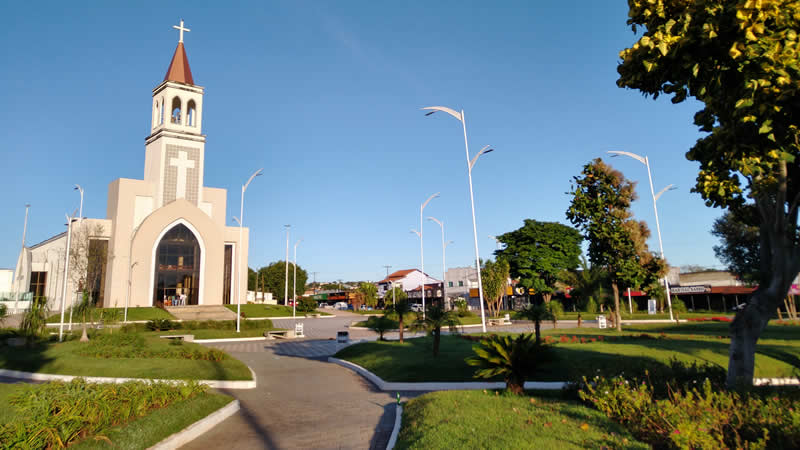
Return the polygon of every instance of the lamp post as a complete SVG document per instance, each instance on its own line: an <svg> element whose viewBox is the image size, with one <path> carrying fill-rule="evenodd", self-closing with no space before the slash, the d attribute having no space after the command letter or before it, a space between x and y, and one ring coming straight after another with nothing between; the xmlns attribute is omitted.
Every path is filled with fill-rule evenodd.
<svg viewBox="0 0 800 450"><path fill-rule="evenodd" d="M22 260L20 260L18 264L20 272L17 277L12 284L14 287L14 299L15 297L14 313L17 314L18 312L18 295L19 295L16 291L17 286L22 276L21 269L22 271ZM30 204L25 204L26 208L24 224L23 230L22 243L21 256L24 257L24 252L26 239L26 235L28 219Z"/></svg>
<svg viewBox="0 0 800 450"><path fill-rule="evenodd" d="M132 273L133 267L139 262L131 262L132 256L132 244L134 239L140 228L140 226L136 226L131 235L129 246L128 263L129 263L128 282L128 287L125 301L124 310L124 315L123 322L127 324L127 317L128 313L129 301L131 295L132 285Z"/></svg>
<svg viewBox="0 0 800 450"><path fill-rule="evenodd" d="M287 305L288 301L288 280L289 248L289 233L291 225L285 225L286 231L286 247L285 270L285 287L284 300L284 304Z"/></svg>
<svg viewBox="0 0 800 450"><path fill-rule="evenodd" d="M76 184L74 190L78 190L80 194L80 199L79 214L78 218L81 223L82 221L83 216L82 212L83 204L84 190L80 185Z"/></svg>
<svg viewBox="0 0 800 450"><path fill-rule="evenodd" d="M442 294L443 304L445 303L447 298L446 295L446 247L454 241L445 241L445 237L444 228L443 222L433 217L429 216L428 219L435 222L440 226L442 234L442 258L443 262L442 281Z"/></svg>
<svg viewBox="0 0 800 450"><path fill-rule="evenodd" d="M425 282L427 278L424 269L424 257L423 234L423 215L424 209L431 200L439 196L439 192L433 194L424 202L420 206L420 231L412 230L412 231L417 234L420 240L420 251L422 279L421 292L423 315L423 320L426 316L425 291Z"/></svg>
<svg viewBox="0 0 800 450"><path fill-rule="evenodd" d="M297 249L298 245L304 240L300 238L294 245L294 249L293 278L293 319L296 320L296 274Z"/></svg>
<svg viewBox="0 0 800 450"><path fill-rule="evenodd" d="M469 150L466 127L465 116L463 109L459 112L447 107L437 106L421 108L430 111L425 115L428 116L438 111L444 112L459 120L462 124L465 146L466 161L468 168L468 176L471 206L476 267L478 275L479 305L480 303L482 331L486 333L486 326L483 302L483 294L482 281L480 271L480 263L475 215L474 198L471 173L475 163L482 154L492 152L494 149L484 146L471 160L469 154Z"/></svg>
<svg viewBox="0 0 800 450"><path fill-rule="evenodd" d="M253 173L242 187L241 192L241 197L240 214L238 222L239 224L239 238L238 242L239 248L237 265L239 270L237 275L237 313L236 330L238 334L240 331L240 324L241 288L242 266L242 254L244 249L242 244L243 236L243 215L244 195L247 188L254 178L262 174L263 168ZM247 277L247 272L245 272L245 273Z"/></svg>
<svg viewBox="0 0 800 450"><path fill-rule="evenodd" d="M75 213L74 211L72 216L65 214L67 221L67 233L65 257L65 264L63 278L63 286L61 302L61 309L59 329L59 342L63 341L64 316L65 314L65 302L67 293L67 289L69 268L69 257L71 242L71 224L74 219Z"/></svg>
<svg viewBox="0 0 800 450"><path fill-rule="evenodd" d="M607 153L612 154L612 157L621 155L630 157L645 165L647 169L650 189L652 198L655 217L657 229L657 233L661 258L665 261L662 239L660 230L660 226L657 208L657 201L664 192L674 189L674 185L670 184L657 193L654 192L653 184L649 160L647 156L643 157L634 153L622 151L608 151ZM670 320L673 321L673 314L671 302L671 297L667 275L663 278L667 299L667 303L669 311Z"/></svg>

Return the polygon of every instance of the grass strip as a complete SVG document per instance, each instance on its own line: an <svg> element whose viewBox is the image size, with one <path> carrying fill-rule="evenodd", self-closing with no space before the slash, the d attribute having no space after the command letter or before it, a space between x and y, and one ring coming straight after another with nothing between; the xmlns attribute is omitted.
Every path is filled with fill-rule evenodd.
<svg viewBox="0 0 800 450"><path fill-rule="evenodd" d="M293 316L293 310L292 306L276 305L250 304L240 305L242 314L247 318L278 317L289 317ZM299 317L303 317L307 314L319 314L323 316L329 316L329 313L317 311L313 311L308 313L304 312L296 311L296 315ZM237 305L223 305L236 314L237 309Z"/></svg>
<svg viewBox="0 0 800 450"><path fill-rule="evenodd" d="M128 310L128 321L139 321L159 319L174 319L174 316L162 309L153 307L130 307ZM98 321L102 314L108 317L109 311L118 318L121 323L124 316L124 308L95 308L92 311L92 321ZM48 316L47 323L60 323L61 319L61 313ZM73 314L73 324L82 320L82 318ZM69 321L69 309L65 313L65 321Z"/></svg>
<svg viewBox="0 0 800 450"><path fill-rule="evenodd" d="M601 413L574 402L541 397L517 396L489 391L442 391L422 395L406 403L396 449L442 449L465 448L498 449L558 449L611 448L646 449L650 447L636 440L627 430L611 421Z"/></svg>

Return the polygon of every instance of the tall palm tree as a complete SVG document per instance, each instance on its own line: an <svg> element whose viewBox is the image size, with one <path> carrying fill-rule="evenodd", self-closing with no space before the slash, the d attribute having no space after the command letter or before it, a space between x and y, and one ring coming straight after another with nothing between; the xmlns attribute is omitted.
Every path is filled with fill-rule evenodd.
<svg viewBox="0 0 800 450"><path fill-rule="evenodd" d="M425 316L419 315L413 325L413 329L424 330L433 337L433 353L434 357L438 356L439 352L441 332L442 327L447 326L450 332L456 332L460 321L457 316L453 311L445 311L439 304L433 304L427 308Z"/></svg>

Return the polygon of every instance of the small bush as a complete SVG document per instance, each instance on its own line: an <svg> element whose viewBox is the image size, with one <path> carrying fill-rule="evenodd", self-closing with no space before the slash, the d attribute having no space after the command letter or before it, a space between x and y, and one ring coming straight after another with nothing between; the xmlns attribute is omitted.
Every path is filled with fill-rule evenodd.
<svg viewBox="0 0 800 450"><path fill-rule="evenodd" d="M298 301L297 308L296 306L297 311L306 313L307 312L314 312L318 306L317 301L310 297L301 297Z"/></svg>
<svg viewBox="0 0 800 450"><path fill-rule="evenodd" d="M110 384L88 383L81 379L76 379L69 383L57 382L27 386L19 393L11 397L9 403L22 413L15 416L8 422L0 424L0 449L21 448L62 448L91 437L109 440L102 435L115 427L147 414L150 410L165 407L175 402L187 399L206 392L207 386L193 382L174 385L169 383L129 382L122 384Z"/></svg>
<svg viewBox="0 0 800 450"><path fill-rule="evenodd" d="M593 297L589 297L589 298L586 303L585 308L585 312L592 314L596 314L598 310L598 306L596 302Z"/></svg>
<svg viewBox="0 0 800 450"><path fill-rule="evenodd" d="M385 316L370 316L366 322L366 326L371 330L379 334L379 340L384 340L384 334L388 331L397 327L398 323L391 319Z"/></svg>
<svg viewBox="0 0 800 450"><path fill-rule="evenodd" d="M687 308L684 302L677 297L673 297L671 302L673 314L678 315L683 314L687 312Z"/></svg>
<svg viewBox="0 0 800 450"><path fill-rule="evenodd" d="M532 376L543 362L551 361L553 357L550 346L537 341L532 334L521 334L516 337L493 335L481 341L480 345L472 347L476 355L466 358L467 364L478 367L475 373L475 377L486 378L492 378L496 376L502 376L507 384L507 389L514 394L522 394L525 380Z"/></svg>
<svg viewBox="0 0 800 450"><path fill-rule="evenodd" d="M195 348L193 349L187 348L180 343L176 344L174 339L168 347L156 346L147 346L144 338L141 334L123 333L99 335L85 345L75 349L75 353L82 356L98 358L149 358L221 361L228 358L228 354L216 349Z"/></svg>
<svg viewBox="0 0 800 450"><path fill-rule="evenodd" d="M172 321L168 319L154 319L147 322L145 326L147 330L152 331L165 331L172 330L180 328L180 323Z"/></svg>

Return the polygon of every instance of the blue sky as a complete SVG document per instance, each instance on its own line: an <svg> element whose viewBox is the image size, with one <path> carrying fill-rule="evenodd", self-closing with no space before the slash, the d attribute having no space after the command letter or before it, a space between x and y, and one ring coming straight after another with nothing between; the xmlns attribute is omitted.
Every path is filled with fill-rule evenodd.
<svg viewBox="0 0 800 450"><path fill-rule="evenodd" d="M190 30L184 41L196 84L206 87L203 124L207 136L205 185L228 189L228 223L239 213L240 187L254 170L263 167L265 173L249 186L245 199L245 225L251 228L250 267L257 267L285 257L284 224L292 224L291 240L304 239L298 248L298 264L322 280L381 279L388 264L392 270L419 266L419 239L408 231L419 226L419 206L431 193L442 192L424 212L445 222L448 267L469 265L474 259L464 144L459 122L443 114L426 117L418 108L437 104L465 110L472 152L489 143L497 150L480 159L473 172L480 253L487 257L496 245L487 237L519 228L525 218L566 223L571 178L591 159L617 148L650 156L656 190L671 183L679 187L658 200L666 258L673 265L721 266L711 250L716 241L708 232L721 211L705 207L699 195L690 193L699 166L683 156L700 135L691 122L698 103L671 104L665 97L655 101L616 87L618 52L636 41L628 26L626 2L558 1L472 1L406 2L345 1L204 2L52 2L48 3L6 2L0 7L0 146L4 220L0 222L0 267L14 267L19 250L26 202L31 204L27 244L36 243L64 230L64 214L78 207L77 182L85 188L84 216L105 218L108 184L117 178L143 178L144 140L149 131L151 91L162 80L179 37L173 27L182 17ZM645 167L632 159L615 158L609 162L639 184L634 214L653 228L650 249L658 249ZM424 221L426 272L441 277L441 233L436 223Z"/></svg>

